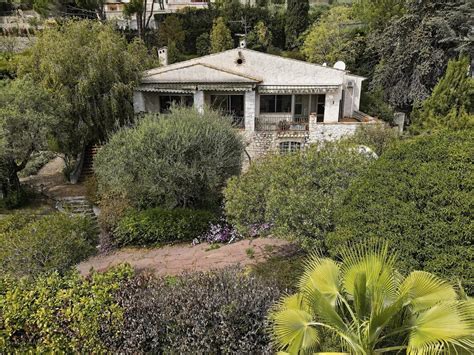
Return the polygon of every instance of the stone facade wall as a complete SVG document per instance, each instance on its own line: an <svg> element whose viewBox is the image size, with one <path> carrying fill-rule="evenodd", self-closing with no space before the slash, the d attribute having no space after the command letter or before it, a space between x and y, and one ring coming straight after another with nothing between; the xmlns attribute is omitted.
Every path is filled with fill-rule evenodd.
<svg viewBox="0 0 474 355"><path fill-rule="evenodd" d="M309 133L309 142L311 143L321 141L333 141L341 139L343 137L353 135L358 127L364 123L339 123L329 124L321 123L313 126Z"/></svg>

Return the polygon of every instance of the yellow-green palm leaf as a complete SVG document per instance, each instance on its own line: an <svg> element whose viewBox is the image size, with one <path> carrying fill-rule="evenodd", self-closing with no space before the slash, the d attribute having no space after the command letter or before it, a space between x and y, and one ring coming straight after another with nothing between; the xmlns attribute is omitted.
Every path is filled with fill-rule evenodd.
<svg viewBox="0 0 474 355"><path fill-rule="evenodd" d="M474 321L471 306L465 301L441 302L416 316L413 321L413 325L409 336L408 353L418 355L444 353L450 353L449 348L454 353L454 349L458 348L465 351L474 351Z"/></svg>
<svg viewBox="0 0 474 355"><path fill-rule="evenodd" d="M400 288L400 293L401 297L406 297L406 302L410 304L415 311L420 311L433 306L443 301L452 301L456 299L457 295L453 287L447 282L430 273L422 271L414 271L408 275L401 285Z"/></svg>

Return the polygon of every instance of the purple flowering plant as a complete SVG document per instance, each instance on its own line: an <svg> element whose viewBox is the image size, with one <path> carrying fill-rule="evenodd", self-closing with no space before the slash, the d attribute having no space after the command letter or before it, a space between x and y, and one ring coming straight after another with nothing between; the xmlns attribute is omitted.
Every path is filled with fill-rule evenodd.
<svg viewBox="0 0 474 355"><path fill-rule="evenodd" d="M204 234L200 239L211 244L216 243L231 243L242 238L242 235L230 224L222 217L218 223L211 223L210 227L207 233Z"/></svg>

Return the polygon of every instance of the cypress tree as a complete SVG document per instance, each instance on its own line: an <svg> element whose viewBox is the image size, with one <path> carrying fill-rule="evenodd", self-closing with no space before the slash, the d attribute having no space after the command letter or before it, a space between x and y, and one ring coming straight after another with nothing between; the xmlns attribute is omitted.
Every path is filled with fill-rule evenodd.
<svg viewBox="0 0 474 355"><path fill-rule="evenodd" d="M446 128L458 130L469 128L474 126L474 114L473 110L474 98L474 80L469 74L469 58L466 56L456 60L450 60L446 72L435 87L430 97L424 101L419 107L415 108L412 114L412 131L415 133L427 132L442 128Z"/></svg>
<svg viewBox="0 0 474 355"><path fill-rule="evenodd" d="M306 29L308 25L309 0L287 0L287 9L285 29L286 41L286 47L289 49L295 49L298 45L298 38Z"/></svg>

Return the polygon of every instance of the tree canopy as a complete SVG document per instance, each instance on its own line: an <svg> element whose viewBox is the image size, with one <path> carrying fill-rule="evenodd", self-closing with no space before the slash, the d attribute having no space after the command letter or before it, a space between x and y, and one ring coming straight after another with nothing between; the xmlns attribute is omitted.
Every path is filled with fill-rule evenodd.
<svg viewBox="0 0 474 355"><path fill-rule="evenodd" d="M59 26L45 29L39 36L29 55L23 58L20 64L19 76L29 75L34 84L45 90L53 97L56 106L62 109L60 120L53 135L59 150L70 157L80 152L85 144L106 140L107 136L119 127L133 120L133 89L139 79L141 71L150 66L152 61L145 48L138 40L128 44L124 38L114 30L111 25L86 20L84 21L69 21Z"/></svg>
<svg viewBox="0 0 474 355"><path fill-rule="evenodd" d="M358 33L351 25L354 21L353 13L351 8L343 6L337 6L332 8L322 16L322 18L311 27L305 39L302 47L302 51L308 61L321 64L325 62L333 64L340 59L350 65L356 61L362 38Z"/></svg>
<svg viewBox="0 0 474 355"><path fill-rule="evenodd" d="M287 0L287 9L285 27L286 42L286 46L288 49L292 49L296 48L299 44L299 37L306 29L308 25L309 0Z"/></svg>
<svg viewBox="0 0 474 355"><path fill-rule="evenodd" d="M233 41L231 33L229 29L226 25L225 21L223 17L220 17L215 20L211 31L210 38L211 52L216 53L224 51L233 48Z"/></svg>
<svg viewBox="0 0 474 355"><path fill-rule="evenodd" d="M445 74L435 87L430 97L414 110L411 116L413 124L411 128L412 132L428 132L433 130L446 128L459 130L474 127L474 79L470 76L469 71L470 62L468 57L465 56L457 60L450 60Z"/></svg>
<svg viewBox="0 0 474 355"><path fill-rule="evenodd" d="M473 40L465 40L470 30L469 21L469 0L450 1L440 0L409 0L406 13L392 22L382 30L371 32L369 36L369 47L374 49L372 56L378 57L378 63L375 67L371 84L372 89L383 88L385 97L391 105L408 113L414 104L427 98L445 70L449 59L457 57L459 52L469 50Z"/></svg>
<svg viewBox="0 0 474 355"><path fill-rule="evenodd" d="M20 194L20 187L17 173L23 169L33 153L47 147L48 139L57 123L57 118L61 112L61 108L57 108L56 104L49 95L42 87L38 86L28 77L0 83L0 176L1 190L4 198L12 194Z"/></svg>

